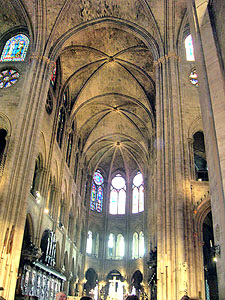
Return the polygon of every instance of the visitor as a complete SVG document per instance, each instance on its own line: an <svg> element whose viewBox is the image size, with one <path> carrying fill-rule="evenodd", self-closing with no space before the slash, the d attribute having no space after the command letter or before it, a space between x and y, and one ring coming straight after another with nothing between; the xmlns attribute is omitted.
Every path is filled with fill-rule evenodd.
<svg viewBox="0 0 225 300"><path fill-rule="evenodd" d="M139 297L135 295L128 295L126 299L127 300L139 300Z"/></svg>
<svg viewBox="0 0 225 300"><path fill-rule="evenodd" d="M89 296L83 296L79 299L82 300L91 300L93 299Z"/></svg>

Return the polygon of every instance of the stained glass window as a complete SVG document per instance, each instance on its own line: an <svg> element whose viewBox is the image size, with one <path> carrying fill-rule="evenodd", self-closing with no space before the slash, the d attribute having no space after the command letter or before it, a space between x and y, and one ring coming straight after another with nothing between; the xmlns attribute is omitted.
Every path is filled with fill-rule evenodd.
<svg viewBox="0 0 225 300"><path fill-rule="evenodd" d="M110 214L125 214L126 196L126 183L124 178L119 174L118 174L112 179L111 186L110 199L110 203L109 210Z"/></svg>
<svg viewBox="0 0 225 300"><path fill-rule="evenodd" d="M144 188L143 177L141 173L139 171L136 176L135 176L133 180L133 184L132 189L133 189L132 202L132 213L138 213L144 211Z"/></svg>
<svg viewBox="0 0 225 300"><path fill-rule="evenodd" d="M58 143L61 149L63 137L65 125L65 123L66 120L64 108L61 108L59 113L58 120L58 125L57 134L56 138Z"/></svg>
<svg viewBox="0 0 225 300"><path fill-rule="evenodd" d="M71 157L72 153L73 143L74 127L74 122L72 125L72 130L69 135L68 140L67 146L66 161L69 167L70 165Z"/></svg>
<svg viewBox="0 0 225 300"><path fill-rule="evenodd" d="M102 176L100 171L98 169L94 174L92 184L91 198L90 205L91 210L99 212L99 213L102 212L103 204L104 183L104 181L103 176Z"/></svg>
<svg viewBox="0 0 225 300"><path fill-rule="evenodd" d="M192 37L191 35L188 35L185 40L185 41L186 57L187 61L195 61L194 52L193 46Z"/></svg>
<svg viewBox="0 0 225 300"><path fill-rule="evenodd" d="M4 47L1 57L0 62L9 61L24 61L27 51L29 45L29 41L28 37L23 34L18 34L7 41Z"/></svg>
<svg viewBox="0 0 225 300"><path fill-rule="evenodd" d="M193 85L198 87L198 77L197 72L195 68L193 68L190 73L189 78L190 81Z"/></svg>
<svg viewBox="0 0 225 300"><path fill-rule="evenodd" d="M54 66L51 76L51 77L50 81L52 86L54 87L55 86L57 71L57 67L55 62Z"/></svg>
<svg viewBox="0 0 225 300"><path fill-rule="evenodd" d="M50 115L52 113L53 107L53 101L51 96L49 92L46 100L46 102L45 106L46 112Z"/></svg>
<svg viewBox="0 0 225 300"><path fill-rule="evenodd" d="M11 86L16 83L20 75L16 70L12 69L8 69L0 71L0 89L12 87Z"/></svg>

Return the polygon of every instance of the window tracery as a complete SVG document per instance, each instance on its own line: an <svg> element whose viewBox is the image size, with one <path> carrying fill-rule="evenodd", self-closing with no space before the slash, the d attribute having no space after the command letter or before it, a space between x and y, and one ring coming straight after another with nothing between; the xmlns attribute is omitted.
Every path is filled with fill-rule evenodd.
<svg viewBox="0 0 225 300"><path fill-rule="evenodd" d="M14 69L6 69L1 71L0 72L0 89L7 88L8 88L15 84L20 76L19 72Z"/></svg>
<svg viewBox="0 0 225 300"><path fill-rule="evenodd" d="M29 43L29 39L26 35L22 34L19 34L9 39L6 43L3 50L1 57L0 62L11 61L16 61L14 62L20 61L24 61L28 49Z"/></svg>
<svg viewBox="0 0 225 300"><path fill-rule="evenodd" d="M109 210L110 214L115 214L113 215L120 214L125 214L126 196L126 183L124 178L119 174L118 174L112 179L111 183L110 202Z"/></svg>
<svg viewBox="0 0 225 300"><path fill-rule="evenodd" d="M190 73L189 78L189 79L192 84L193 85L198 87L198 77L197 73L196 68L193 68Z"/></svg>

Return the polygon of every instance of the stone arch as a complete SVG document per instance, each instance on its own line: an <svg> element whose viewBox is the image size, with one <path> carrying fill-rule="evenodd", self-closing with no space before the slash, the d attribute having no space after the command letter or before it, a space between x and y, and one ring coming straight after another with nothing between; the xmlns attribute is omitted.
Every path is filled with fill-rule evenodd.
<svg viewBox="0 0 225 300"><path fill-rule="evenodd" d="M4 129L7 133L7 137L10 137L12 132L12 127L10 119L4 114L2 113L0 113L0 129Z"/></svg>
<svg viewBox="0 0 225 300"><path fill-rule="evenodd" d="M211 210L211 204L210 199L211 198L207 197L194 209L194 215L195 213L194 220L194 229L195 235L197 235L199 239L200 242L203 243L203 232L202 227L203 229L203 223L207 215Z"/></svg>
<svg viewBox="0 0 225 300"><path fill-rule="evenodd" d="M69 30L60 37L51 48L49 52L50 61L51 60L55 61L56 57L60 55L60 49L62 49L67 40L74 35L79 32L90 27L97 27L108 24L112 24L113 26L132 34L136 37L143 41L146 46L152 51L154 59L157 60L159 57L164 55L164 52L162 42L159 36L158 36L157 40L147 31L142 27L132 22L126 20L120 19L113 17L103 17L101 18L97 18L94 20L88 21L84 23L80 24Z"/></svg>
<svg viewBox="0 0 225 300"><path fill-rule="evenodd" d="M86 294L88 295L90 291L90 290L94 289L97 283L98 277L97 273L96 272L93 268L90 268L86 271L85 276L86 280L87 280L85 284L84 285L84 290L86 290Z"/></svg>
<svg viewBox="0 0 225 300"><path fill-rule="evenodd" d="M191 124L189 127L187 132L188 136L189 139L193 139L194 134L199 131L202 131L203 133L203 128L201 115L199 115Z"/></svg>
<svg viewBox="0 0 225 300"><path fill-rule="evenodd" d="M143 280L143 274L139 271L141 270L136 270L133 274L131 278L131 285L136 289L136 293L139 294L139 292L141 289L141 284Z"/></svg>

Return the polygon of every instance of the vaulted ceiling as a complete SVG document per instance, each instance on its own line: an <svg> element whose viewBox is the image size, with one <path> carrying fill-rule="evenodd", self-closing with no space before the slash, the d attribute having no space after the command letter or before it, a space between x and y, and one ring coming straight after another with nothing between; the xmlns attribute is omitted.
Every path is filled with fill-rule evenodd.
<svg viewBox="0 0 225 300"><path fill-rule="evenodd" d="M77 134L84 142L84 151L88 165L92 170L99 166L108 171L113 172L119 168L129 174L136 169L143 169L149 159L149 153L155 126L155 74L153 66L153 58L151 53L144 43L133 35L115 27L105 25L99 28L89 28L72 37L67 43L60 56L63 87L69 87L70 96L74 103L71 114L77 125Z"/></svg>
<svg viewBox="0 0 225 300"><path fill-rule="evenodd" d="M185 0L166 1L162 0L78 0L52 0L40 1L30 0L6 1L0 0L0 6L3 8L0 13L0 24L6 24L1 33L12 29L16 26L27 25L32 38L31 51L38 51L51 59L60 58L62 85L63 89L69 88L70 97L74 103L71 113L71 117L77 125L76 132L83 142L83 150L88 166L92 171L98 167L102 167L106 171L113 172L119 168L130 174L134 169L139 169L144 172L149 163L154 147L155 125L155 73L153 60L164 55L164 51L174 51L171 46L176 44L180 28L186 9Z"/></svg>

